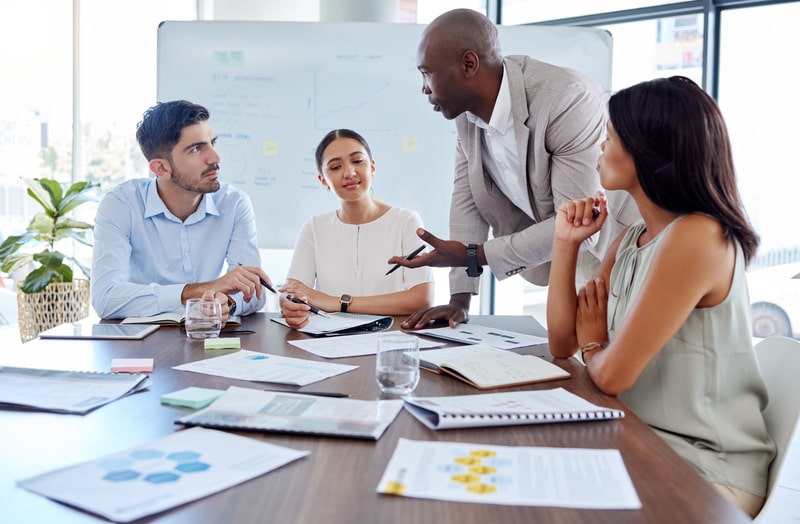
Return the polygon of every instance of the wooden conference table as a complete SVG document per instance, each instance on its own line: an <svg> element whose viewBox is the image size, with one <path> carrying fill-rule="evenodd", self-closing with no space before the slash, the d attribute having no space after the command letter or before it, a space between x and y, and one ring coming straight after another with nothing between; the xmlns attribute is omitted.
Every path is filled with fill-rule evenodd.
<svg viewBox="0 0 800 524"><path fill-rule="evenodd" d="M597 404L626 410L626 418L618 420L459 430L431 431L403 410L378 442L338 438L249 432L242 435L297 449L310 450L310 456L227 490L140 521L166 523L435 523L439 524L540 522L571 523L725 523L750 522L743 513L723 499L618 399L604 395L592 384L580 363L572 359L554 361L572 373L573 378L526 387L545 389L560 386ZM190 386L224 389L231 385L262 387L253 383L171 369L176 365L224 353L204 351L202 342L186 340L179 328L164 327L140 341L35 340L19 347L0 349L0 365L107 371L113 357L155 357L151 389L121 399L83 416L0 410L0 523L47 523L99 522L103 519L17 488L14 481L137 446L179 430L173 421L190 410L160 405L160 395ZM506 445L600 448L619 448L643 506L640 510L587 510L458 503L389 496L376 493L376 488L399 438ZM242 329L256 332L239 335L244 349L315 360L323 360L286 342L306 336L269 321L270 314L260 313L243 319ZM380 396L374 379L374 355L333 361L361 366L353 371L293 390L345 392L358 399L375 399ZM415 395L478 394L478 390L450 377L423 372ZM529 316L477 316L471 322L531 334L541 334L541 327ZM544 354L545 345L520 349L524 353Z"/></svg>

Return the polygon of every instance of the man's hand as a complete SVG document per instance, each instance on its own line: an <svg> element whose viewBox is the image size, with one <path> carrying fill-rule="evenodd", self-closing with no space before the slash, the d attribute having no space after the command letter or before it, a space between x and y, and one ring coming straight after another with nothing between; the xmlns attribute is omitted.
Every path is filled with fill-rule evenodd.
<svg viewBox="0 0 800 524"><path fill-rule="evenodd" d="M200 297L207 291L212 290L229 296L242 291L244 302L250 302L254 296L260 300L265 292L261 284L262 279L267 283L272 285L270 278L260 267L250 266L236 266L231 271L212 281L207 282L187 284L183 289L181 299L185 303L186 299Z"/></svg>
<svg viewBox="0 0 800 524"><path fill-rule="evenodd" d="M424 266L439 267L466 267L468 263L467 258L467 250L465 245L458 241L450 240L442 240L421 228L417 230L417 235L425 242L432 246L435 249L408 260L402 256L393 256L388 261L389 264L399 264L404 267L415 268ZM481 248L479 248L478 261L481 265L485 265L486 261Z"/></svg>
<svg viewBox="0 0 800 524"><path fill-rule="evenodd" d="M418 311L414 313L401 323L402 329L422 329L427 327L432 323L441 320L446 320L451 328L455 328L459 323L467 323L469 319L469 314L468 314L471 297L470 293L461 293L452 296L449 305L434 306L434 307Z"/></svg>

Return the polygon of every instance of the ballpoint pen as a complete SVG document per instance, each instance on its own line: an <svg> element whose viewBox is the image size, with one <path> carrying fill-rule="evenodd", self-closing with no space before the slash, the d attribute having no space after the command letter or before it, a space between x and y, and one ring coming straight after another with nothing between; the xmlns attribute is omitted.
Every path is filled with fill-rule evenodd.
<svg viewBox="0 0 800 524"><path fill-rule="evenodd" d="M310 311L321 316L328 318L328 314L316 307L290 294L286 294L286 299L294 303L307 305L310 307Z"/></svg>
<svg viewBox="0 0 800 524"><path fill-rule="evenodd" d="M349 398L349 395L345 393L333 392L300 391L280 390L265 389L264 391L276 393L287 393L291 394L312 395L324 397L341 398Z"/></svg>
<svg viewBox="0 0 800 524"><path fill-rule="evenodd" d="M260 282L262 286L266 287L268 290L274 294L278 294L276 290L268 283L261 277L259 277ZM237 266L242 266L242 264L237 262Z"/></svg>
<svg viewBox="0 0 800 524"><path fill-rule="evenodd" d="M410 260L417 256L418 254L424 250L425 246L426 245L423 245L418 248L405 257L406 260ZM395 264L391 269L387 271L386 275L390 274L402 266L399 264Z"/></svg>

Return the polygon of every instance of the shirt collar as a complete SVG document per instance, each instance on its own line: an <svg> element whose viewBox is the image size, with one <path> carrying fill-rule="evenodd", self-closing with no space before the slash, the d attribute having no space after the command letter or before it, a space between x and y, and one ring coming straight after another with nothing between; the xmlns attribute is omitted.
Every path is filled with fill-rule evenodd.
<svg viewBox="0 0 800 524"><path fill-rule="evenodd" d="M167 217L180 221L169 210L157 192L157 186L156 179L152 179L146 190L146 197L144 213L145 219L162 214ZM187 218L186 222L190 223L208 214L219 216L220 213L215 201L208 194L204 194L197 210Z"/></svg>
<svg viewBox="0 0 800 524"><path fill-rule="evenodd" d="M492 113L488 124L479 117L471 112L467 112L466 115L469 122L485 130L490 134L496 132L505 135L513 121L511 113L511 98L507 72L504 64L501 83Z"/></svg>

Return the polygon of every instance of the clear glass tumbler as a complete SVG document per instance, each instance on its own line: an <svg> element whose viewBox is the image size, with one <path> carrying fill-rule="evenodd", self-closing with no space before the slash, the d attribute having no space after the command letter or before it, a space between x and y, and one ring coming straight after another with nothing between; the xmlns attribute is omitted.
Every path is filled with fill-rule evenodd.
<svg viewBox="0 0 800 524"><path fill-rule="evenodd" d="M380 335L378 342L376 356L376 380L381 393L393 396L403 396L411 394L419 382L419 339L415 336L397 332L388 332Z"/></svg>
<svg viewBox="0 0 800 524"><path fill-rule="evenodd" d="M217 299L199 298L193 298L186 301L185 324L185 329L187 337L191 339L196 339L215 338L219 336L222 323L222 313L221 304Z"/></svg>

